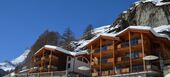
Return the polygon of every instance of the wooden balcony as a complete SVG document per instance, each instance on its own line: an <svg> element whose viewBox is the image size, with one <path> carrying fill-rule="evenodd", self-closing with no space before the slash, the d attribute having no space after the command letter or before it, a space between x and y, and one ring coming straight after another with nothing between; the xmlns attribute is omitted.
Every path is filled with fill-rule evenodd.
<svg viewBox="0 0 170 77"><path fill-rule="evenodd" d="M106 51L101 51L102 56L109 55L109 54L113 54L113 49L110 49ZM92 55L99 58L100 56L100 52L96 52L98 53L93 53Z"/></svg>
<svg viewBox="0 0 170 77"><path fill-rule="evenodd" d="M122 68L121 70L121 74L129 73L130 72L130 68Z"/></svg>
<svg viewBox="0 0 170 77"><path fill-rule="evenodd" d="M58 69L58 67L54 65L48 65L48 71L54 71Z"/></svg>
<svg viewBox="0 0 170 77"><path fill-rule="evenodd" d="M116 53L125 52L129 52L129 46L126 47L119 48L118 47L116 51L118 52ZM139 42L139 44L131 46L131 49L136 50L138 50L142 48L142 46Z"/></svg>
<svg viewBox="0 0 170 77"><path fill-rule="evenodd" d="M54 55L49 55L49 58L53 59L58 60L58 57Z"/></svg>
<svg viewBox="0 0 170 77"><path fill-rule="evenodd" d="M44 72L48 71L46 67L41 67L38 69L42 72Z"/></svg>

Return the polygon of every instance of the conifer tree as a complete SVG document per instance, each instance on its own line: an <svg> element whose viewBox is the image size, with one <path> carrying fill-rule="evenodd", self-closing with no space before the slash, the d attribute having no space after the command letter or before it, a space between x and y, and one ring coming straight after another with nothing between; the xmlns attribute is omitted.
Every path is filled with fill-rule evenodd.
<svg viewBox="0 0 170 77"><path fill-rule="evenodd" d="M83 35L82 39L89 40L94 37L93 30L93 24L92 26L91 24L87 26L83 34Z"/></svg>
<svg viewBox="0 0 170 77"><path fill-rule="evenodd" d="M75 49L74 48L71 44L72 41L75 41L75 38L73 33L71 29L69 27L67 28L66 28L62 36L63 40L62 46L63 48L71 51Z"/></svg>

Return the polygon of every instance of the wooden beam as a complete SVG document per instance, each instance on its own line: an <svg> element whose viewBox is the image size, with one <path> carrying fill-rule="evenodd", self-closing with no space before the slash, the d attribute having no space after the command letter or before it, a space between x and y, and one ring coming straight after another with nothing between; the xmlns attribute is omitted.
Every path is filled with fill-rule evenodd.
<svg viewBox="0 0 170 77"><path fill-rule="evenodd" d="M43 67L43 61L41 59L41 67L39 68ZM42 50L43 54L41 58L44 57L44 50ZM42 71L43 70L40 70L40 74Z"/></svg>
<svg viewBox="0 0 170 77"><path fill-rule="evenodd" d="M114 71L115 65L115 41L113 39L113 69L115 74L115 69Z"/></svg>
<svg viewBox="0 0 170 77"><path fill-rule="evenodd" d="M102 39L100 37L100 74L102 77L102 72L101 68L102 70L101 64L101 60L102 56L101 51L102 53Z"/></svg>
<svg viewBox="0 0 170 77"><path fill-rule="evenodd" d="M49 57L51 55L49 63L50 67L51 65L51 63L52 59L51 61L52 57L52 53L53 51L51 49ZM48 72L50 72L51 68L48 68Z"/></svg>
<svg viewBox="0 0 170 77"><path fill-rule="evenodd" d="M92 48L93 46L91 44L90 51L90 65L91 71L90 71L92 75L92 64L91 66L92 60L92 50L93 52Z"/></svg>
<svg viewBox="0 0 170 77"><path fill-rule="evenodd" d="M129 48L130 60L130 72L132 72L132 60L131 55L132 57L131 52L132 52L131 45L131 34L132 33L128 32L129 40Z"/></svg>
<svg viewBox="0 0 170 77"><path fill-rule="evenodd" d="M145 57L145 53L144 44L144 40L143 33L141 33L141 37L142 45L142 51L143 57ZM146 65L145 67L146 64L144 58L143 60L143 67L145 72L146 70Z"/></svg>

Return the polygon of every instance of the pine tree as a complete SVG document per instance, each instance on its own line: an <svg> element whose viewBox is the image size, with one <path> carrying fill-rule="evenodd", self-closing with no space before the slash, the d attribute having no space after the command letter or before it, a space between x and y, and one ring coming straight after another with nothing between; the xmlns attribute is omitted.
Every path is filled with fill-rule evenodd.
<svg viewBox="0 0 170 77"><path fill-rule="evenodd" d="M72 41L75 41L75 38L73 33L69 27L67 28L66 29L63 34L62 36L63 40L62 45L63 48L71 51L75 49L74 48L71 44Z"/></svg>
<svg viewBox="0 0 170 77"><path fill-rule="evenodd" d="M89 40L94 37L93 30L93 26L91 24L87 26L84 32L82 39Z"/></svg>

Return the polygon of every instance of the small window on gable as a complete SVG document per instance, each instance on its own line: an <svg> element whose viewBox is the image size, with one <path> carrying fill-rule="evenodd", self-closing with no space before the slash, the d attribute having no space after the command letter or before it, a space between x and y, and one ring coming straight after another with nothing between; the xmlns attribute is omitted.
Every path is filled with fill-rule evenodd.
<svg viewBox="0 0 170 77"><path fill-rule="evenodd" d="M71 57L68 57L68 61L72 60L71 59Z"/></svg>

